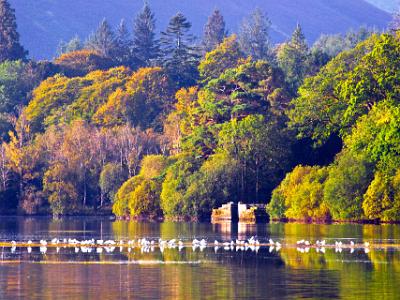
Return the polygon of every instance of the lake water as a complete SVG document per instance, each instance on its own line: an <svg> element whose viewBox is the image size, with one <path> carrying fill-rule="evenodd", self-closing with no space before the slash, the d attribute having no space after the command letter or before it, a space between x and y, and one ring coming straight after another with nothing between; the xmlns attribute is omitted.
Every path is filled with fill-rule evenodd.
<svg viewBox="0 0 400 300"><path fill-rule="evenodd" d="M58 238L132 240L144 237L152 240L177 238L190 243L194 238L205 239L209 242L245 239L255 236L263 243L271 238L284 244L295 244L300 238L313 241L325 239L328 244L339 240L346 244L351 240L360 244L368 240L372 245L383 244L387 246L380 248L375 246L366 251L361 247L354 250L344 249L340 252L329 248L323 253L311 248L306 252L295 247L283 247L278 251L261 246L257 251L236 249L232 250L215 249L213 245L202 250L186 247L180 250L167 248L162 253L157 247L154 251L144 252L139 248L118 250L86 253L74 248L48 248L44 254L35 246L29 254L26 247L17 247L13 253L8 247L0 248L0 299L224 299L337 299L400 299L400 250L387 244L400 244L400 225L319 225L297 224L219 225L196 223L141 223L103 220L94 218L77 218L61 220L54 220L47 218L16 218L0 217L0 241L21 241Z"/></svg>

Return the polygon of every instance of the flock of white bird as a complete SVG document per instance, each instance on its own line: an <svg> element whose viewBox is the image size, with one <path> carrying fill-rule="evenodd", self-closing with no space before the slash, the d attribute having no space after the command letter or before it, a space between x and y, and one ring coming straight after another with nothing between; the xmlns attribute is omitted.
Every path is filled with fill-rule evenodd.
<svg viewBox="0 0 400 300"><path fill-rule="evenodd" d="M157 247L162 253L166 248L171 249L177 249L180 251L186 247L191 247L195 252L198 248L201 252L208 247L213 247L216 253L220 248L226 251L245 251L250 250L258 253L261 246L269 247L269 252L278 251L282 248L282 243L269 239L268 243L261 244L254 236L246 240L233 240L229 242L222 242L215 240L212 244L203 239L193 239L192 242L185 242L176 239L166 240L161 239L155 240L151 240L144 238L140 238L136 240L120 241L98 239L82 240L67 238L61 239L55 238L50 241L40 240L39 243L34 243L30 240L19 244L15 241L11 241L11 252L15 254L17 247L26 247L28 253L31 253L34 246L39 246L40 253L46 254L48 247L56 248L57 253L63 248L74 248L75 253L90 253L95 252L100 254L104 252L109 253L113 253L117 248L121 253L125 250L129 253L136 248L140 248L141 253L154 252ZM307 240L299 240L296 246L298 251L302 253L308 253L311 249L315 249L317 253L325 253L327 247L335 249L335 252L341 253L344 248L349 249L351 254L355 251L356 245L353 241L346 245L341 242L335 241L335 245L328 245L325 240L319 241L318 239L314 244ZM370 250L370 242L366 242L361 246L367 254Z"/></svg>

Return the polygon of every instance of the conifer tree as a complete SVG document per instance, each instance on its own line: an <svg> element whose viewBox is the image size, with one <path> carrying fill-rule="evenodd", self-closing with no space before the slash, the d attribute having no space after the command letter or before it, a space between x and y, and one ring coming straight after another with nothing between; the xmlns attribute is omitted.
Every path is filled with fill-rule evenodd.
<svg viewBox="0 0 400 300"><path fill-rule="evenodd" d="M146 2L142 10L137 16L134 22L133 37L133 53L139 67L147 66L151 65L153 61L157 59L159 56L160 49L158 40L156 40L155 27L156 20L154 15L147 3Z"/></svg>
<svg viewBox="0 0 400 300"><path fill-rule="evenodd" d="M297 89L302 83L309 70L309 49L304 35L301 26L298 24L294 32L293 32L291 40L287 43L281 46L277 53L278 63L279 67L282 69L286 76L286 80L293 95L297 94Z"/></svg>
<svg viewBox="0 0 400 300"><path fill-rule="evenodd" d="M111 57L115 50L116 46L115 35L106 19L103 19L96 31L93 33L91 35L86 43L86 48L96 51L105 57Z"/></svg>
<svg viewBox="0 0 400 300"><path fill-rule="evenodd" d="M182 13L179 13L173 17L172 17L165 32L161 32L161 42L163 58L162 61L164 67L167 71L173 81L176 82L178 87L188 86L194 84L198 76L197 65L199 57L193 44L195 40L194 36L190 34L191 24Z"/></svg>
<svg viewBox="0 0 400 300"><path fill-rule="evenodd" d="M204 28L203 45L203 49L205 52L209 52L216 48L220 43L222 43L227 34L225 22L224 19L219 10L215 10L212 14L208 19L207 23Z"/></svg>
<svg viewBox="0 0 400 300"><path fill-rule="evenodd" d="M393 31L398 31L400 28L400 8L394 12L392 16L392 19L389 25L390 30Z"/></svg>
<svg viewBox="0 0 400 300"><path fill-rule="evenodd" d="M61 41L58 46L57 51L57 56L61 56L63 54L69 53L75 51L82 50L83 46L81 41L79 37L76 35L68 42Z"/></svg>
<svg viewBox="0 0 400 300"><path fill-rule="evenodd" d="M247 56L251 56L256 60L260 59L269 60L271 59L271 46L269 33L271 25L271 21L269 20L268 16L263 13L260 9L256 9L248 18L244 19L241 25L239 33L239 42L242 50Z"/></svg>
<svg viewBox="0 0 400 300"><path fill-rule="evenodd" d="M124 65L132 65L132 55L131 51L132 45L132 41L130 38L130 34L127 28L126 23L124 19L122 19L117 29L117 33L115 41L115 50L113 56L113 57L119 64Z"/></svg>
<svg viewBox="0 0 400 300"><path fill-rule="evenodd" d="M19 38L19 34L17 31L17 26L15 14L15 10L12 8L7 0L0 0L0 63L6 60L17 60L26 58L27 52L20 43Z"/></svg>

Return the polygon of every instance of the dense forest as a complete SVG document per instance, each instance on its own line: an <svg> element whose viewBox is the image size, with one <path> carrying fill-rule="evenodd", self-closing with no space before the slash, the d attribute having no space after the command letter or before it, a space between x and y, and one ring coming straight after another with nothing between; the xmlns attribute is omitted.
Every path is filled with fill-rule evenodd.
<svg viewBox="0 0 400 300"><path fill-rule="evenodd" d="M0 210L11 213L61 215L112 212L118 216L198 219L208 217L212 209L229 201L267 204L266 208L272 218L316 221L339 220L367 220L400 221L400 36L396 19L385 34L364 28L341 35L323 35L310 47L299 23L286 43L273 45L269 35L271 23L266 13L257 9L244 20L237 34L229 34L221 11L215 10L209 18L200 41L192 35L190 22L181 12L172 17L167 28L159 33L156 28L156 17L147 3L136 16L132 25L124 21L114 30L105 18L84 42L77 38L59 44L58 57L51 61L33 61L20 43L14 11L6 0L0 0L0 134L2 141L0 152Z"/></svg>

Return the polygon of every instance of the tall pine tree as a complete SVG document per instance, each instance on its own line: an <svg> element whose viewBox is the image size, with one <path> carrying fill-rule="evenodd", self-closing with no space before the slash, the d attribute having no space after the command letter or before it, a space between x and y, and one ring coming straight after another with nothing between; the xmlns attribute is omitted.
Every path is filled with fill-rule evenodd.
<svg viewBox="0 0 400 300"><path fill-rule="evenodd" d="M96 31L93 33L91 35L86 43L86 48L92 50L96 51L105 57L111 58L116 48L115 34L106 19L103 19Z"/></svg>
<svg viewBox="0 0 400 300"><path fill-rule="evenodd" d="M15 14L15 10L12 8L7 0L0 0L0 63L6 60L11 60L26 59L27 52L20 43L19 38L19 34L17 31L17 26Z"/></svg>
<svg viewBox="0 0 400 300"><path fill-rule="evenodd" d="M122 19L117 29L117 33L115 41L115 49L113 54L113 58L116 60L118 64L128 66L132 66L133 62L132 55L131 47L132 49L132 41L130 38L130 34L127 28L126 23L124 19Z"/></svg>
<svg viewBox="0 0 400 300"><path fill-rule="evenodd" d="M199 57L196 50L197 50L193 45L195 40L194 36L190 34L191 24L182 13L179 13L173 17L172 17L165 32L161 32L161 43L163 56L162 61L164 67L167 71L171 79L176 82L178 87L190 86L195 83L198 77L197 65Z"/></svg>
<svg viewBox="0 0 400 300"><path fill-rule="evenodd" d="M239 33L239 43L243 52L248 56L252 56L256 60L260 59L269 60L271 59L271 49L270 38L269 33L271 25L271 21L269 19L260 9L256 9L248 18L244 19L241 25Z"/></svg>
<svg viewBox="0 0 400 300"><path fill-rule="evenodd" d="M295 96L300 85L302 84L305 77L308 73L310 68L309 63L309 48L302 30L301 26L298 24L294 32L293 32L291 40L287 43L283 44L278 51L277 56L279 66L283 71L285 73L286 79L292 94Z"/></svg>
<svg viewBox="0 0 400 300"><path fill-rule="evenodd" d="M227 34L225 21L219 10L215 10L212 14L208 19L207 23L204 28L204 34L202 43L204 52L209 52L216 48L220 43L222 43Z"/></svg>
<svg viewBox="0 0 400 300"><path fill-rule="evenodd" d="M133 38L133 52L136 62L139 67L150 66L159 56L160 52L159 43L156 39L155 28L155 24L156 22L155 17L148 4L146 2L142 10L137 16L134 21Z"/></svg>

